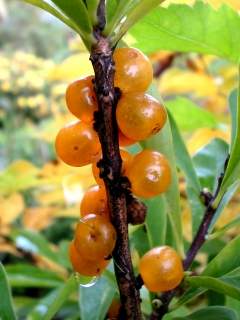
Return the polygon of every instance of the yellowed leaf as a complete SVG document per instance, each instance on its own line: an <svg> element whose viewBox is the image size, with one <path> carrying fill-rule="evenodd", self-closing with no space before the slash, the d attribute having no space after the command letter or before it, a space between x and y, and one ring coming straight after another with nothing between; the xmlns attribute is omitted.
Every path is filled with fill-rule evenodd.
<svg viewBox="0 0 240 320"><path fill-rule="evenodd" d="M8 197L0 197L0 222L1 228L3 224L4 225L12 223L22 212L25 206L24 201L22 195L18 193L14 193Z"/></svg>
<svg viewBox="0 0 240 320"><path fill-rule="evenodd" d="M34 230L41 230L49 226L58 208L50 207L35 207L31 208L27 208L24 212L23 217L23 224L25 228L28 228Z"/></svg>
<svg viewBox="0 0 240 320"><path fill-rule="evenodd" d="M0 239L0 252L8 253L13 255L16 256L21 257L21 255L19 251L17 250L13 244L9 243L2 239L1 241Z"/></svg>
<svg viewBox="0 0 240 320"><path fill-rule="evenodd" d="M91 64L89 60L89 53L85 52L83 53L75 54L71 56L66 59L60 64L52 69L49 75L49 80L72 80L91 74L93 74L93 69Z"/></svg>
<svg viewBox="0 0 240 320"><path fill-rule="evenodd" d="M79 168L78 172L73 174L70 174L64 177L62 185L63 185L63 189L65 198L68 204L76 203L79 203L83 197L84 191L85 190L92 185L96 183L93 177L91 164L90 165Z"/></svg>
<svg viewBox="0 0 240 320"><path fill-rule="evenodd" d="M68 275L68 273L66 269L58 264L53 262L53 261L43 256L38 255L34 255L35 257L36 264L41 268L46 269L50 269L48 270L54 271L60 275L62 275L64 279L66 279Z"/></svg>
<svg viewBox="0 0 240 320"><path fill-rule="evenodd" d="M190 154L194 154L195 152L215 138L220 138L228 142L229 142L230 138L230 133L226 131L223 131L219 129L202 128L197 130L196 130L187 143L188 151L189 149Z"/></svg>
<svg viewBox="0 0 240 320"><path fill-rule="evenodd" d="M78 218L76 219L80 218L80 203L76 203L74 206L66 207L67 208L62 208L56 211L55 216L56 217L65 217Z"/></svg>
<svg viewBox="0 0 240 320"><path fill-rule="evenodd" d="M35 198L41 205L45 206L54 205L52 204L62 205L65 203L63 191L61 185L58 186L50 188L41 188L41 189L36 191L35 194Z"/></svg>
<svg viewBox="0 0 240 320"><path fill-rule="evenodd" d="M194 72L185 70L184 71L176 68L171 68L163 74L159 82L159 89L160 93L164 95L177 94L194 94L195 97L203 97L211 95L217 94L218 90L217 86L213 78L203 73Z"/></svg>
<svg viewBox="0 0 240 320"><path fill-rule="evenodd" d="M38 169L36 166L29 162L25 160L16 160L16 161L10 164L6 170L9 172L10 172L15 175L22 176L31 175L35 175L38 173Z"/></svg>

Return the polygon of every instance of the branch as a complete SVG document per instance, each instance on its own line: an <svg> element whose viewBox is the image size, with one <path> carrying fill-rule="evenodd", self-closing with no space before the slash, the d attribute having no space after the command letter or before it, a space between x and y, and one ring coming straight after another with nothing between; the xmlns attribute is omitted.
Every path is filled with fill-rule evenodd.
<svg viewBox="0 0 240 320"><path fill-rule="evenodd" d="M216 212L218 207L213 207L213 204L218 195L225 172L228 164L229 156L228 156L225 162L224 167L223 173L219 176L218 181L217 187L213 196L208 192L203 191L201 195L204 196L205 206L206 204L206 209L204 214L203 219L188 251L185 260L183 261L184 271L188 270L191 266L198 252L206 240L209 228ZM160 298L160 306L154 310L151 316L150 320L161 320L168 311L168 307L171 301L178 292L180 288L177 288L170 291L164 293Z"/></svg>
<svg viewBox="0 0 240 320"><path fill-rule="evenodd" d="M114 64L112 56L113 51L110 47L108 40L101 35L105 21L105 10L104 1L100 1L98 13L99 25L95 30L95 36L97 40L97 44L92 49L90 58L95 72L95 87L98 103L98 110L95 114L95 129L98 134L102 149L102 159L99 164L101 175L104 181L108 198L108 202L111 221L116 230L117 236L117 240L113 255L116 278L118 283L120 293L121 303L120 319L125 319L140 320L141 316L139 291L136 287L130 253L128 238L128 223L127 218L126 195L129 191L125 188L129 186L121 176L121 169L122 161L120 155L118 139L118 128L116 120L116 107L119 96L119 91L114 88Z"/></svg>

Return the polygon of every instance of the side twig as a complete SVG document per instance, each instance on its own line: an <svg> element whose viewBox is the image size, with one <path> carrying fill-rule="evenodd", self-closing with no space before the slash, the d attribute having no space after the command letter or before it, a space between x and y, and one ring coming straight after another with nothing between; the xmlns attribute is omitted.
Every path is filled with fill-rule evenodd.
<svg viewBox="0 0 240 320"><path fill-rule="evenodd" d="M183 262L184 270L188 270L191 266L198 252L204 243L206 239L208 231L218 207L213 207L213 204L218 195L225 172L228 164L229 156L228 156L225 162L223 173L219 176L218 181L217 187L215 191L214 195L212 195L208 192L203 192L202 195L204 197L204 201L206 206L206 209L204 214L203 219L196 234ZM176 289L166 292L160 297L160 302L161 302L160 306L153 311L150 320L161 320L168 311L168 307L171 301L178 292L178 287Z"/></svg>
<svg viewBox="0 0 240 320"><path fill-rule="evenodd" d="M102 159L99 163L101 175L105 184L108 200L111 221L115 228L117 233L117 240L113 255L116 278L118 283L121 301L120 319L140 320L141 318L139 290L136 287L130 253L128 237L128 227L126 201L127 190L125 190L125 183L121 176L121 167L122 161L120 155L118 139L118 129L116 121L116 107L119 95L117 90L114 87L114 64L112 56L113 51L109 44L108 39L104 38L101 33L105 23L105 1L100 1L98 10L99 24L95 31L95 36L97 43L92 49L90 58L95 72L95 87L98 103L98 110L95 115L95 128L98 134L102 149Z"/></svg>

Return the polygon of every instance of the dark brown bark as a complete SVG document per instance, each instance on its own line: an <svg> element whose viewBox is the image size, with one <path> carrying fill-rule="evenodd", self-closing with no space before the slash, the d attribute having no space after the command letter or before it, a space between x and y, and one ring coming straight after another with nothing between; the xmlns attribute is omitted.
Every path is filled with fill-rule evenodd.
<svg viewBox="0 0 240 320"><path fill-rule="evenodd" d="M116 278L118 283L121 301L121 310L120 319L130 319L137 320L141 319L140 302L139 292L136 286L131 259L129 246L126 196L129 187L128 180L121 177L121 166L122 162L119 150L118 135L118 129L116 119L116 109L119 93L114 87L114 64L112 56L112 50L109 46L108 40L101 36L101 30L97 30L95 35L97 40L97 44L92 50L90 59L94 68L95 76L95 87L98 103L98 111L95 115L95 128L98 133L102 149L102 159L99 164L101 175L104 181L107 192L111 221L115 228L117 233L117 240L113 255Z"/></svg>

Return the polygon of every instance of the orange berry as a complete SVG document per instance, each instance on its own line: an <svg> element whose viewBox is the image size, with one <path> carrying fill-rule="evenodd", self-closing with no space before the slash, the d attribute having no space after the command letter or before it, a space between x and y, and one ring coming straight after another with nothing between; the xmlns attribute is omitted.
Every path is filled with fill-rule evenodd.
<svg viewBox="0 0 240 320"><path fill-rule="evenodd" d="M96 276L100 275L107 266L109 262L109 260L99 260L93 261L87 260L80 256L78 252L75 247L73 240L70 244L69 249L69 254L70 260L74 270L75 271L85 276Z"/></svg>
<svg viewBox="0 0 240 320"><path fill-rule="evenodd" d="M182 262L179 256L175 250L170 247L166 246L162 246L154 248L149 251L141 258L139 268L141 276L145 285L149 291L154 292L162 292L171 290L177 287L181 282L184 276L184 272Z"/></svg>
<svg viewBox="0 0 240 320"><path fill-rule="evenodd" d="M119 300L120 299L113 299L108 311L108 314L107 315L109 320L115 320L119 319L119 316L121 304Z"/></svg>
<svg viewBox="0 0 240 320"><path fill-rule="evenodd" d="M94 214L90 214L85 216L84 216L78 224L76 230L74 243L77 250L80 255L84 258L88 260L101 260L110 256L115 246L116 240L116 232L112 224L104 217L98 216Z"/></svg>
<svg viewBox="0 0 240 320"><path fill-rule="evenodd" d="M122 170L121 172L123 176L124 174L125 176L126 172L130 166L134 157L133 155L128 152L124 150L120 150L120 152L122 160ZM102 179L99 177L100 171L98 167L97 166L97 162L96 162L92 164L92 172L94 177L96 181L100 186L104 186L104 184L103 179Z"/></svg>
<svg viewBox="0 0 240 320"><path fill-rule="evenodd" d="M167 160L161 153L154 151L146 149L137 154L134 158L130 167L127 171L126 174L129 179L131 183L132 188L132 192L137 196L145 198L150 198L165 192L168 188L171 182L171 170L169 164Z"/></svg>
<svg viewBox="0 0 240 320"><path fill-rule="evenodd" d="M153 71L151 63L147 56L137 49L133 48L119 48L115 50L113 57L115 63L115 67L116 73L115 71L114 85L119 88L124 92L143 92L147 90L152 81L153 77Z"/></svg>
<svg viewBox="0 0 240 320"><path fill-rule="evenodd" d="M122 175L125 175L127 171L130 167L134 158L134 156L132 154L125 150L120 150L120 152L122 160Z"/></svg>
<svg viewBox="0 0 240 320"><path fill-rule="evenodd" d="M91 126L80 121L76 121L67 125L60 130L56 138L55 145L56 151L58 155L62 161L69 165L78 167L86 165L92 163L97 157L100 151L100 145L98 137L96 133Z"/></svg>
<svg viewBox="0 0 240 320"><path fill-rule="evenodd" d="M71 113L84 122L89 123L93 121L93 115L97 108L97 101L93 86L93 76L89 76L76 81L75 81L69 85L66 91L66 103L68 108Z"/></svg>
<svg viewBox="0 0 240 320"><path fill-rule="evenodd" d="M109 215L107 204L107 198L105 188L97 185L90 187L85 193L82 199L80 207L81 216L83 217L89 214L95 214L98 216L108 217Z"/></svg>
<svg viewBox="0 0 240 320"><path fill-rule="evenodd" d="M122 95L118 103L117 108L116 114L117 120L118 125L123 134L130 139L137 141L146 139L152 135L160 131L164 125L166 121L167 116L166 112L164 108L156 99L151 96L147 94L141 93Z"/></svg>
<svg viewBox="0 0 240 320"><path fill-rule="evenodd" d="M119 145L122 147L126 147L132 145L136 143L137 142L128 138L119 130Z"/></svg>

